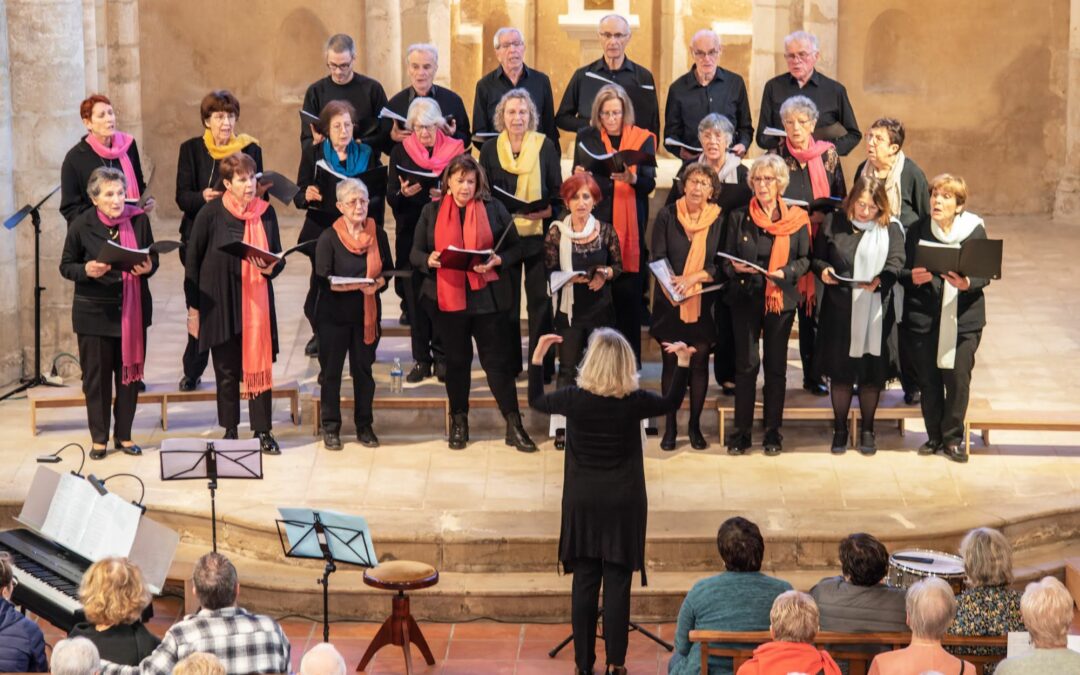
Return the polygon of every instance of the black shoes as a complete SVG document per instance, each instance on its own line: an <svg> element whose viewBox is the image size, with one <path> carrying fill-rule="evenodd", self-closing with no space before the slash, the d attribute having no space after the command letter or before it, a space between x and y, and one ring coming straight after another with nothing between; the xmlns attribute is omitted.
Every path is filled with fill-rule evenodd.
<svg viewBox="0 0 1080 675"><path fill-rule="evenodd" d="M538 451L538 448L529 436L523 426L520 413L516 412L512 412L505 415L506 427L505 443L514 447L521 452L531 453Z"/></svg>
<svg viewBox="0 0 1080 675"><path fill-rule="evenodd" d="M918 455L927 456L940 453L942 449L942 444L940 440L932 438L930 438L918 448Z"/></svg>
<svg viewBox="0 0 1080 675"><path fill-rule="evenodd" d="M186 376L183 376L180 381L178 387L180 391L185 392L195 391L201 383L201 378L197 378L193 379Z"/></svg>
<svg viewBox="0 0 1080 675"><path fill-rule="evenodd" d="M404 326L410 326L410 318L408 312L402 309L402 313L399 318L399 325Z"/></svg>
<svg viewBox="0 0 1080 675"><path fill-rule="evenodd" d="M776 456L782 453L782 436L777 429L768 429L765 434L763 444L763 451L766 456Z"/></svg>
<svg viewBox="0 0 1080 675"><path fill-rule="evenodd" d="M337 432L324 431L323 438L324 447L328 450L335 451L339 451L343 449L343 445Z"/></svg>
<svg viewBox="0 0 1080 675"><path fill-rule="evenodd" d="M734 383L728 382L722 382L721 385L722 394L729 397L734 396L736 392L736 388Z"/></svg>
<svg viewBox="0 0 1080 675"><path fill-rule="evenodd" d="M145 381L141 380L137 380L135 384L137 391L141 393L146 391L146 386Z"/></svg>
<svg viewBox="0 0 1080 675"><path fill-rule="evenodd" d="M943 453L949 460L959 463L967 463L969 455L962 444L958 443L957 444L949 443L944 446Z"/></svg>
<svg viewBox="0 0 1080 675"><path fill-rule="evenodd" d="M871 456L877 453L875 433L872 431L863 430L860 435L860 440L858 450L863 456Z"/></svg>
<svg viewBox="0 0 1080 675"><path fill-rule="evenodd" d="M564 428L560 428L556 430L554 442L554 446L556 450L565 450L566 432Z"/></svg>
<svg viewBox="0 0 1080 675"><path fill-rule="evenodd" d="M262 432L255 432L254 437L259 439L260 443L260 449L263 454L272 455L280 455L281 451L280 447L270 431L266 431Z"/></svg>
<svg viewBox="0 0 1080 675"><path fill-rule="evenodd" d="M921 403L921 395L919 389L915 389L910 391L905 391L903 399L905 404L910 405L915 405Z"/></svg>
<svg viewBox="0 0 1080 675"><path fill-rule="evenodd" d="M691 446L695 450L705 450L709 445L698 425L691 424L688 430L688 434Z"/></svg>
<svg viewBox="0 0 1080 675"><path fill-rule="evenodd" d="M751 448L751 437L749 433L736 430L727 438L727 454L734 456L744 455Z"/></svg>
<svg viewBox="0 0 1080 675"><path fill-rule="evenodd" d="M416 362L412 368L406 376L406 382L411 383L418 383L432 376L432 367L430 363L424 363Z"/></svg>
<svg viewBox="0 0 1080 675"><path fill-rule="evenodd" d="M313 335L309 340L305 346L304 351L305 356L310 357L317 357L319 352L318 345L317 336Z"/></svg>
<svg viewBox="0 0 1080 675"><path fill-rule="evenodd" d="M660 442L660 449L666 451L673 451L676 447L677 429L673 426L666 426L665 429L664 434Z"/></svg>
<svg viewBox="0 0 1080 675"><path fill-rule="evenodd" d="M238 439L238 432L236 427L227 427L223 436L223 440L234 440Z"/></svg>
<svg viewBox="0 0 1080 675"><path fill-rule="evenodd" d="M107 454L107 446L103 447L93 447L89 454L90 459L95 460L100 460L105 458Z"/></svg>
<svg viewBox="0 0 1080 675"><path fill-rule="evenodd" d="M457 450L464 449L469 439L468 413L452 413L448 444L450 449Z"/></svg>
<svg viewBox="0 0 1080 675"><path fill-rule="evenodd" d="M379 441L372 428L371 425L365 425L358 428L357 433L357 441L365 447L374 448L379 446Z"/></svg>
<svg viewBox="0 0 1080 675"><path fill-rule="evenodd" d="M825 384L819 381L804 380L803 389L816 396L827 396L829 392Z"/></svg>
<svg viewBox="0 0 1080 675"><path fill-rule="evenodd" d="M849 431L846 425L844 428L835 428L830 450L830 452L835 455L841 455L845 453L847 449L847 444L849 436Z"/></svg>
<svg viewBox="0 0 1080 675"><path fill-rule="evenodd" d="M133 456L140 456L144 453L139 445L132 443L129 445L124 446L119 439L114 438L114 448L120 450L125 454Z"/></svg>

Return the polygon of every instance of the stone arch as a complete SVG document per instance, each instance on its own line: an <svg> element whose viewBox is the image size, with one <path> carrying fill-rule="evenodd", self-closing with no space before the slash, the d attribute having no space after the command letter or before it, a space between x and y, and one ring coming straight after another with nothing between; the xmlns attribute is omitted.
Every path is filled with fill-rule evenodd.
<svg viewBox="0 0 1080 675"><path fill-rule="evenodd" d="M271 81L275 84L274 100L300 102L307 87L311 82L313 73L327 73L319 48L312 49L314 45L323 45L331 33L317 15L307 8L298 8L289 13L280 23L273 38L273 44L277 45L273 56Z"/></svg>
<svg viewBox="0 0 1080 675"><path fill-rule="evenodd" d="M915 93L923 87L919 76L923 71L921 64L923 52L920 37L920 25L912 15L905 10L891 9L883 12L874 20L867 32L863 63L863 81L865 90L878 93Z"/></svg>

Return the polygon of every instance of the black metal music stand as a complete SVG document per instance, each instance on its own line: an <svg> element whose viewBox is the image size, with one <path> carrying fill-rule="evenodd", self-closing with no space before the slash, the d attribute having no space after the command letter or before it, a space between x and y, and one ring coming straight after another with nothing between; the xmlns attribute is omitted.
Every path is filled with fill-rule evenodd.
<svg viewBox="0 0 1080 675"><path fill-rule="evenodd" d="M323 642L329 642L328 585L330 574L336 571L338 562L369 568L377 565L377 559L371 541L371 536L365 518L331 511L321 511L305 508L294 508L278 507L282 518L275 520L283 552L287 558L317 559L326 561L322 577L318 582L323 588Z"/></svg>
<svg viewBox="0 0 1080 675"><path fill-rule="evenodd" d="M259 439L209 441L201 438L164 439L160 448L161 481L207 479L211 502L212 538L213 551L217 552L216 539L216 492L218 479L263 479L262 456Z"/></svg>
<svg viewBox="0 0 1080 675"><path fill-rule="evenodd" d="M631 620L629 623L629 632L638 632L663 647L669 652L673 652L674 648L673 644L666 641L644 628L639 624ZM553 659L557 657L558 653L568 644L573 640L573 632L554 647L554 648L548 652L548 656ZM601 640L605 639L603 631L603 606L598 608L597 625L597 632L596 637Z"/></svg>

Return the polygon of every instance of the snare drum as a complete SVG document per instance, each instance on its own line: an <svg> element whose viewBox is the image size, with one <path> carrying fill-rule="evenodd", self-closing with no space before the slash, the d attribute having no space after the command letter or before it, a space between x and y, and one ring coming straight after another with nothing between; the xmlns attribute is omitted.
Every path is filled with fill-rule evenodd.
<svg viewBox="0 0 1080 675"><path fill-rule="evenodd" d="M906 589L919 580L930 577L938 577L949 583L955 593L959 594L964 588L965 575L962 557L937 551L918 549L911 549L896 552L890 556L886 582L889 586Z"/></svg>

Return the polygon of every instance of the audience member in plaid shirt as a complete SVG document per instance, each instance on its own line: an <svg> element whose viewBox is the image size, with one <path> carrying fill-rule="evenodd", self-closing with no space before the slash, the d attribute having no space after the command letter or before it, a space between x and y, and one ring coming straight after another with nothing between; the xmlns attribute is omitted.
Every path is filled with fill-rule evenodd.
<svg viewBox="0 0 1080 675"><path fill-rule="evenodd" d="M290 645L280 626L270 617L250 613L235 605L239 589L236 569L226 557L218 553L208 553L197 561L193 574L194 587L202 609L171 626L159 647L137 666L121 666L102 660L102 675L134 675L138 674L169 675L178 661L195 652L207 652L217 656L231 675L242 675L256 673L286 673L290 667Z"/></svg>

